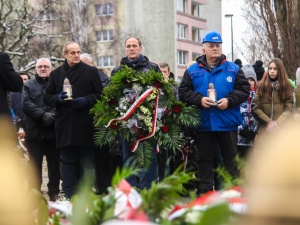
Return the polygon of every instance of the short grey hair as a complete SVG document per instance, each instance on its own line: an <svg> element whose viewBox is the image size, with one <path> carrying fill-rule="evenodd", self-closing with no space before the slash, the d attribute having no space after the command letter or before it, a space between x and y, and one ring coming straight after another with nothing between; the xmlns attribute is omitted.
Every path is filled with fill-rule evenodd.
<svg viewBox="0 0 300 225"><path fill-rule="evenodd" d="M82 53L80 56L80 58L81 60L85 58L87 58L91 64L93 63L93 59L91 55L87 53Z"/></svg>
<svg viewBox="0 0 300 225"><path fill-rule="evenodd" d="M36 68L38 64L42 61L47 61L48 65L49 63L50 68L52 68L52 66L51 62L49 58L39 58L36 62Z"/></svg>

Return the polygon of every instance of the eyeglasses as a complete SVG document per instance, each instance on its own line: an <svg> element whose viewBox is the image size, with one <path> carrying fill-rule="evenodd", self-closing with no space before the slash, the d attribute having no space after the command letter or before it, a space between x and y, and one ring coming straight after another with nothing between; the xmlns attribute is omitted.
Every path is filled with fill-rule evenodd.
<svg viewBox="0 0 300 225"><path fill-rule="evenodd" d="M51 67L47 65L39 65L41 66L37 66L36 68L41 69L43 68L48 69Z"/></svg>

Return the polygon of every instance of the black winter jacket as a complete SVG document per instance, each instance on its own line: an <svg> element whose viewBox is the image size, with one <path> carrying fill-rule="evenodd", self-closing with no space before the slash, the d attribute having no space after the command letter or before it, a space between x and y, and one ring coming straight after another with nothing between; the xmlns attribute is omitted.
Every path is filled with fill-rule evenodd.
<svg viewBox="0 0 300 225"><path fill-rule="evenodd" d="M37 139L41 140L46 139L55 139L55 133L54 122L51 126L47 126L42 119L42 115L46 112L51 112L54 116L55 112L55 108L48 106L44 103L44 99L45 91L49 78L41 78L36 74L34 79L29 80L24 84L23 93L24 95L23 110L26 116L27 116L25 124L25 137L28 141L28 139Z"/></svg>
<svg viewBox="0 0 300 225"><path fill-rule="evenodd" d="M143 56L142 59L135 64L131 63L133 62L129 60L128 57L126 57L122 58L122 59L119 66L113 69L111 73L112 76L121 69L122 69L124 65L126 65L136 71L141 72L146 72L152 69L157 72L161 72L158 65L156 63L150 62L148 58L145 56Z"/></svg>
<svg viewBox="0 0 300 225"><path fill-rule="evenodd" d="M65 60L64 64L51 72L46 90L45 99L46 104L56 107L55 125L56 131L56 148L62 148L72 146L77 146L94 147L94 131L93 116L89 111L100 97L103 87L98 73L98 69L81 62L71 67L68 64L66 60ZM72 98L74 99L82 97L86 98L88 105L79 109L74 109L72 106L72 101L67 101L63 104L57 104L57 95L63 91L63 82L66 77L68 78L72 87Z"/></svg>
<svg viewBox="0 0 300 225"><path fill-rule="evenodd" d="M4 53L0 52L0 116L5 115L11 117L10 109L9 109L7 97L7 92L9 91L14 92L21 91L23 86L23 82L22 79L17 72L16 73L8 55Z"/></svg>

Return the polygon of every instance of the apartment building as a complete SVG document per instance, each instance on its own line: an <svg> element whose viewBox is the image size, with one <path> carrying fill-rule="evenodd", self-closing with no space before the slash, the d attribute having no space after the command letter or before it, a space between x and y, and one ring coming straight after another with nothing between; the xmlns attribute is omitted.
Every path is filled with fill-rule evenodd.
<svg viewBox="0 0 300 225"><path fill-rule="evenodd" d="M189 62L194 60L202 53L202 47L201 40L203 36L207 31L214 30L221 32L221 0L76 0L72 1L68 0L63 5L68 5L69 10L70 25L72 36L68 36L81 44L83 51L92 54L98 67L103 67L109 71L120 63L121 58L125 56L125 41L129 36L138 37L142 42L143 54L147 56L151 61L158 62L166 62L170 65L171 71L175 74L176 80L180 82L183 74ZM40 2L44 1L51 2L57 2L52 0L34 0Z"/></svg>
<svg viewBox="0 0 300 225"><path fill-rule="evenodd" d="M180 81L188 63L201 54L202 50L201 40L204 33L213 29L221 32L221 0L215 0L143 0L121 0L117 1L103 1L95 4L96 19L106 18L106 21L111 21L103 27L99 26L95 27L97 47L96 53L97 61L97 65L110 69L119 64L121 58L124 57L124 41L131 36L139 37L142 42L143 54L147 56L151 61L158 62L165 62L169 63L171 70L175 75L177 81Z"/></svg>

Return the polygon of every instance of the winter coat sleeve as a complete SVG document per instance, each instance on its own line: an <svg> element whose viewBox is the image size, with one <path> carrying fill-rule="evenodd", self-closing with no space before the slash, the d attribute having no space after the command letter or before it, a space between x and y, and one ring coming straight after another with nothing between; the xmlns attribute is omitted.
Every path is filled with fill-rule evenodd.
<svg viewBox="0 0 300 225"><path fill-rule="evenodd" d="M262 96L256 94L253 100L252 105L252 112L255 118L260 122L268 124L268 123L272 121L270 117L262 110Z"/></svg>
<svg viewBox="0 0 300 225"><path fill-rule="evenodd" d="M192 83L192 80L187 70L186 70L183 76L182 82L181 83L178 89L179 96L180 100L191 105L201 106L201 101L203 97L200 93L194 91L194 87Z"/></svg>
<svg viewBox="0 0 300 225"><path fill-rule="evenodd" d="M21 77L19 75L14 69L10 59L8 55L3 53L1 53L0 56L0 87L2 83L2 85L6 91L16 92L20 92L22 89L23 85L23 81Z"/></svg>
<svg viewBox="0 0 300 225"><path fill-rule="evenodd" d="M234 90L228 94L227 98L228 100L228 108L236 107L237 106L244 102L248 97L250 93L250 85L241 69L240 68L238 72L236 75L234 87Z"/></svg>
<svg viewBox="0 0 300 225"><path fill-rule="evenodd" d="M53 76L51 71L48 82L46 89L46 92L44 98L45 103L50 106L55 107L56 103L56 100L59 93L60 93L59 90L56 90L54 81Z"/></svg>
<svg viewBox="0 0 300 225"><path fill-rule="evenodd" d="M100 77L98 74L98 72L97 68L91 68L92 70L90 76L92 76L93 81L92 82L92 94L84 96L88 100L89 104L90 108L91 107L95 104L97 99L99 99L102 92L103 87L102 84Z"/></svg>
<svg viewBox="0 0 300 225"><path fill-rule="evenodd" d="M291 115L293 104L293 96L291 95L284 103L284 110L277 120L276 121L279 126Z"/></svg>
<svg viewBox="0 0 300 225"><path fill-rule="evenodd" d="M45 110L41 107L36 104L31 100L32 98L30 94L30 91L28 86L24 85L23 92L24 97L23 106L23 111L26 115L28 117L38 121L40 120L41 122L41 117L45 112Z"/></svg>

